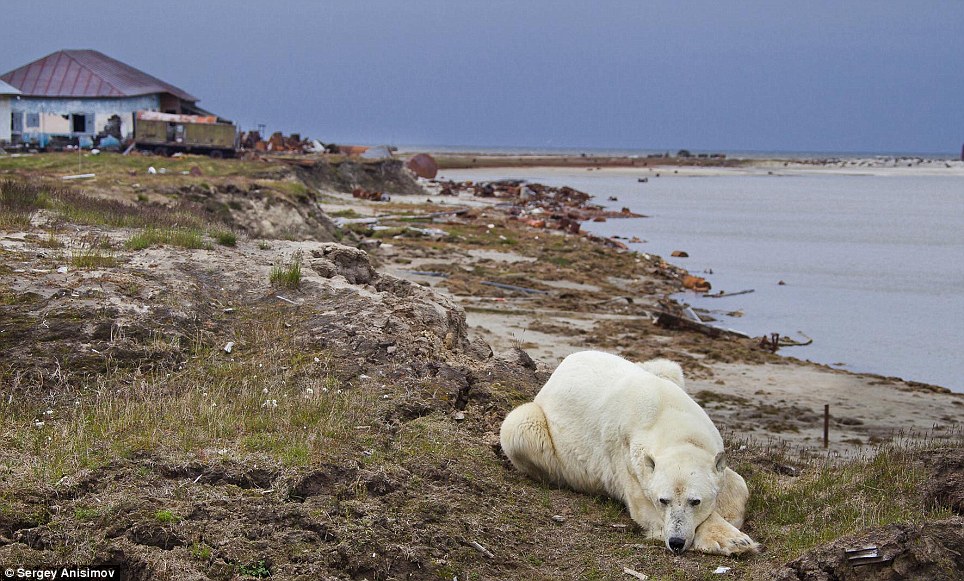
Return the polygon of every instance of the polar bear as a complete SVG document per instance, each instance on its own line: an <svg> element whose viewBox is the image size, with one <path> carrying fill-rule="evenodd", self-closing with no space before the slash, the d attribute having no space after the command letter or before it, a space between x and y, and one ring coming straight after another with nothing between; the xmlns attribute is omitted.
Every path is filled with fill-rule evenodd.
<svg viewBox="0 0 964 581"><path fill-rule="evenodd" d="M683 372L678 364L661 358L637 365L612 354L587 350L566 356L533 401L515 408L502 423L500 436L502 448L515 467L535 479L567 486L582 492L607 495L626 503L632 518L646 531L649 538L662 540L669 549L678 555L691 548L706 553L725 555L759 552L760 546L740 530L749 493L744 478L726 466L722 436L702 408L684 391Z"/></svg>

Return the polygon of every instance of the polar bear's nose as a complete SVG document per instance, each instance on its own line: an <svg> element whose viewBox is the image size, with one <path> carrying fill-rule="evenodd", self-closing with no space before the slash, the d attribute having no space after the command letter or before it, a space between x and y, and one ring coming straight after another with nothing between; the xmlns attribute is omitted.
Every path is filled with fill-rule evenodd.
<svg viewBox="0 0 964 581"><path fill-rule="evenodd" d="M685 545L685 539L678 537L671 537L668 542L669 547L674 553L679 554L683 552Z"/></svg>

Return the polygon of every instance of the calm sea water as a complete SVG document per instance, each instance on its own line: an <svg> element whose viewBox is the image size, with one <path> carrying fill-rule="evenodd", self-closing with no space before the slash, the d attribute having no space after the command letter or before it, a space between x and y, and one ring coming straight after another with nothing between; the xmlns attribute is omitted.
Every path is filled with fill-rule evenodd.
<svg viewBox="0 0 964 581"><path fill-rule="evenodd" d="M635 174L537 169L446 172L444 177L459 179L523 178L552 185L568 185L596 195L596 202L617 209L625 207L650 217L584 224L586 229L605 236L637 236L646 242L629 245L635 250L669 257L673 250L686 250L690 258L669 259L695 274L705 274L715 291L755 290L750 294L712 300L689 293L676 297L694 306L712 310L718 324L756 336L775 332L799 339L798 330L815 340L811 346L784 348L782 353L859 372L870 372L930 383L964 393L964 177L949 175L893 175L883 176L806 173L784 176L730 174L693 177L666 175L639 184ZM725 313L741 311L742 317L729 317Z"/></svg>

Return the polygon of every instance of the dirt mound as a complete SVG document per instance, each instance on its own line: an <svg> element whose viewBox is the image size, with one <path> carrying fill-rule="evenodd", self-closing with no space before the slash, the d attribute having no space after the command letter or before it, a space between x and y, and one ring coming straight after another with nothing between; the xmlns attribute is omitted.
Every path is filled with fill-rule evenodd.
<svg viewBox="0 0 964 581"><path fill-rule="evenodd" d="M869 530L856 535L839 539L825 546L810 552L772 573L770 579L781 581L804 580L814 581L849 580L870 580L879 581L957 579L964 578L964 519L955 517L945 520L920 524L897 524ZM849 562L846 551L875 547L881 561L863 564Z"/></svg>
<svg viewBox="0 0 964 581"><path fill-rule="evenodd" d="M338 303L338 308L326 310L313 319L313 327L325 329L324 345L350 353L368 363L395 360L437 362L439 354L454 353L464 353L471 359L479 361L489 358L491 351L483 341L470 342L464 311L456 303L430 289L389 275L376 272L367 253L359 249L329 242L312 250L308 263L313 271L334 283L324 290Z"/></svg>
<svg viewBox="0 0 964 581"><path fill-rule="evenodd" d="M305 183L316 189L348 193L357 188L388 193L394 195L425 195L425 191L417 182L413 176L405 167L401 160L393 159L373 161L355 160L346 160L334 162L324 159L301 161L295 165L298 176Z"/></svg>
<svg viewBox="0 0 964 581"><path fill-rule="evenodd" d="M947 449L938 454L929 454L923 460L932 472L933 476L924 490L925 497L936 504L946 506L959 515L964 515L964 449Z"/></svg>
<svg viewBox="0 0 964 581"><path fill-rule="evenodd" d="M171 192L172 197L188 200L203 208L209 218L253 238L276 238L299 240L334 241L338 236L338 229L320 207L319 194L305 187L299 182L289 179L267 186L254 182L195 184L180 187Z"/></svg>
<svg viewBox="0 0 964 581"><path fill-rule="evenodd" d="M271 254L244 240L236 247L187 253L182 249L154 248L133 257L124 268L139 275L138 310L124 310L125 327L150 329L156 307L176 303L180 315L169 324L185 340L170 348L179 356L177 366L193 361L191 337L213 347L221 366L262 349L249 335L263 336L267 320L284 321L266 344L285 340L284 361L264 362L266 375L288 373L289 366L331 370L332 382L328 397L336 407L351 396L365 402L363 414L343 429L358 434L356 443L333 437L329 445L350 449L327 460L293 468L255 453L238 457L226 449L174 450L148 448L132 457L69 473L56 484L20 490L11 511L0 511L0 562L60 565L67 558L120 569L128 579L268 577L285 578L426 578L448 570L445 559L455 552L480 565L484 557L465 544L465 519L479 520L478 510L498 494L497 485L482 477L484 468L501 462L489 446L478 446L482 433L492 440L510 399L540 383L531 363L497 360L485 343L470 338L463 309L433 290L375 271L366 252L340 245L274 241ZM104 355L119 341L107 332L121 312L92 309L84 312L70 332L60 333L65 349L91 335L91 354L101 356L102 374L109 373ZM267 274L278 253L308 255L298 289L271 289ZM264 398L305 397L306 388L290 384L320 372L310 371L279 384L288 389ZM123 286L108 273L97 277L105 296L120 294ZM146 359L156 341L149 332L144 338L128 337ZM31 329L47 319L52 334L60 325L35 304ZM55 345L43 334L22 336L25 346L40 337L39 351ZM70 359L38 359L34 361L47 370L56 361L70 374ZM329 353L329 363L310 363L314 353ZM236 343L230 355L220 348L229 338ZM464 449L483 453L466 464ZM272 440L248 439L258 449ZM44 276L34 281L43 297ZM150 393L163 406L166 394ZM260 409L260 382L253 398ZM63 387L72 404L75 391ZM161 376L175 370L161 366ZM4 358L14 346L5 343Z"/></svg>

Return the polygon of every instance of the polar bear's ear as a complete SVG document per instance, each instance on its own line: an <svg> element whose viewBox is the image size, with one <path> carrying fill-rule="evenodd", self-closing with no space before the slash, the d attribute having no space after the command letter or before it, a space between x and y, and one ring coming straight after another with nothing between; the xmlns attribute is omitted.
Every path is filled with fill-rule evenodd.
<svg viewBox="0 0 964 581"><path fill-rule="evenodd" d="M716 455L715 462L716 471L721 472L725 470L727 466L727 460L724 452L721 452Z"/></svg>
<svg viewBox="0 0 964 581"><path fill-rule="evenodd" d="M644 463L648 470L653 471L655 470L655 462L653 458L649 454L645 454L644 459Z"/></svg>
<svg viewBox="0 0 964 581"><path fill-rule="evenodd" d="M659 358L636 364L654 375L673 382L685 391L685 382L682 367L677 363L664 358Z"/></svg>
<svg viewBox="0 0 964 581"><path fill-rule="evenodd" d="M630 453L634 470L641 469L645 469L651 472L655 469L655 461L640 444L632 444L630 448Z"/></svg>

